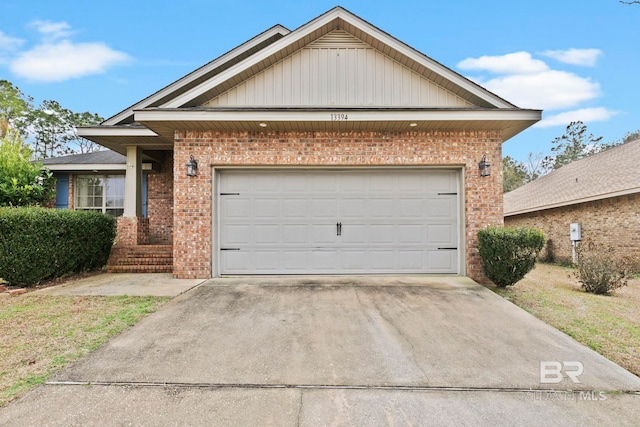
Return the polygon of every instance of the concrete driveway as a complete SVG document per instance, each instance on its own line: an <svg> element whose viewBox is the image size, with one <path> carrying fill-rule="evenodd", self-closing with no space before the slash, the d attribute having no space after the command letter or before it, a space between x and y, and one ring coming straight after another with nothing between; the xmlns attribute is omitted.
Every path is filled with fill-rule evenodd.
<svg viewBox="0 0 640 427"><path fill-rule="evenodd" d="M640 417L640 379L470 280L451 277L360 277L352 278L213 279L180 296L82 361L52 378L50 382L0 410L0 425L275 425L279 426L354 425L538 425L543 422L556 425L635 425ZM541 381L541 362L545 368Z"/></svg>

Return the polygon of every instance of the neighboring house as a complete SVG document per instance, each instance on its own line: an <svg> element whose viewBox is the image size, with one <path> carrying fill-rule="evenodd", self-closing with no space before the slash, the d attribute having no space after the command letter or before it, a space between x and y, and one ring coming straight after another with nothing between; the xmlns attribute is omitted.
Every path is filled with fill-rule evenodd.
<svg viewBox="0 0 640 427"><path fill-rule="evenodd" d="M277 25L94 127L78 128L79 135L127 156L123 216L118 218L118 247L139 247L167 215L171 215L173 272L178 278L202 278L241 274L330 274L437 273L459 274L482 280L481 261L477 252L477 229L503 222L501 172L481 173L479 163L484 159L495 166L501 164L501 144L541 119L541 111L518 108L338 6L293 31ZM143 155L159 166L159 173L149 175L148 219L142 214L141 161Z"/></svg>
<svg viewBox="0 0 640 427"><path fill-rule="evenodd" d="M571 163L515 190L504 195L505 226L523 226L540 228L548 240L542 256L552 261L567 262L572 261L572 242L570 238L570 224L581 224L582 240L588 239L593 242L615 248L618 253L635 257L640 268L640 176L637 169L640 164L640 140L636 140Z"/></svg>

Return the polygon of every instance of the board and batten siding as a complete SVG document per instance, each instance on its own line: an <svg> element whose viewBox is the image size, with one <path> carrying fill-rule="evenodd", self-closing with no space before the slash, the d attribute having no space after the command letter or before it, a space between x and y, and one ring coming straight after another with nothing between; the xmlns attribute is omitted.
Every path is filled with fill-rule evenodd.
<svg viewBox="0 0 640 427"><path fill-rule="evenodd" d="M452 107L458 108L473 107L469 102L425 78L344 31L337 30L328 34L222 94L203 105L208 107L217 106L379 106Z"/></svg>

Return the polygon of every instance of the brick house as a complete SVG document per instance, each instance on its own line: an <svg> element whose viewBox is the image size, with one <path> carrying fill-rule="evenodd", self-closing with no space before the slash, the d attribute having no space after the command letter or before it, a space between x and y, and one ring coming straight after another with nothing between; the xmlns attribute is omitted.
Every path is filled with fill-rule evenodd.
<svg viewBox="0 0 640 427"><path fill-rule="evenodd" d="M169 232L175 278L202 278L241 274L344 274L417 273L459 274L482 280L482 270L476 247L477 229L503 222L501 170L481 174L479 162L501 165L501 144L541 119L541 111L521 109L472 82L338 6L293 31L277 25L96 126L78 129L80 135L126 156L124 214L118 219L118 252L141 250L160 229ZM142 158L153 160L155 172L148 175L148 216L143 216ZM198 164L194 174L188 167L192 160Z"/></svg>
<svg viewBox="0 0 640 427"><path fill-rule="evenodd" d="M637 260L640 272L640 178L637 173L640 162L640 140L636 140L571 163L515 190L504 195L505 225L535 227L543 231L547 239L547 245L541 256L552 261L567 262L572 261L572 242L570 238L570 224L581 224L582 239L615 248L618 252L632 256Z"/></svg>

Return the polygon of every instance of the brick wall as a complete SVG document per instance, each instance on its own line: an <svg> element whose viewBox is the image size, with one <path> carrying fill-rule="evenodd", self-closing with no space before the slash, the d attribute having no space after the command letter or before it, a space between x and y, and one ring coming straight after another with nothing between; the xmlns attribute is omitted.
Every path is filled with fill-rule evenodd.
<svg viewBox="0 0 640 427"><path fill-rule="evenodd" d="M165 157L160 167L159 173L150 173L147 177L147 210L149 221L149 239L151 244L171 244L173 237L173 153L166 152Z"/></svg>
<svg viewBox="0 0 640 427"><path fill-rule="evenodd" d="M117 217L117 246L133 246L149 244L149 222L148 218L138 217Z"/></svg>
<svg viewBox="0 0 640 427"><path fill-rule="evenodd" d="M212 238L212 166L342 166L346 167L369 166L413 166L436 165L464 166L464 192L466 224L466 275L484 282L481 263L477 250L477 230L490 224L499 225L503 223L501 155L501 136L499 131L365 132L213 132L179 131L175 133L174 156L174 230L177 237L174 243L174 276L181 278L207 278L211 276ZM493 170L490 177L480 177L477 165L485 152ZM186 177L186 164L191 154L198 162L198 177Z"/></svg>
<svg viewBox="0 0 640 427"><path fill-rule="evenodd" d="M594 243L613 247L622 253L635 257L638 261L638 267L640 267L640 194L612 198L519 215L505 217L505 226L518 226L537 227L543 231L547 240L547 244L541 255L542 258L557 262L572 262L572 246L569 237L569 224L574 223L580 223L582 228L582 239L591 239Z"/></svg>

